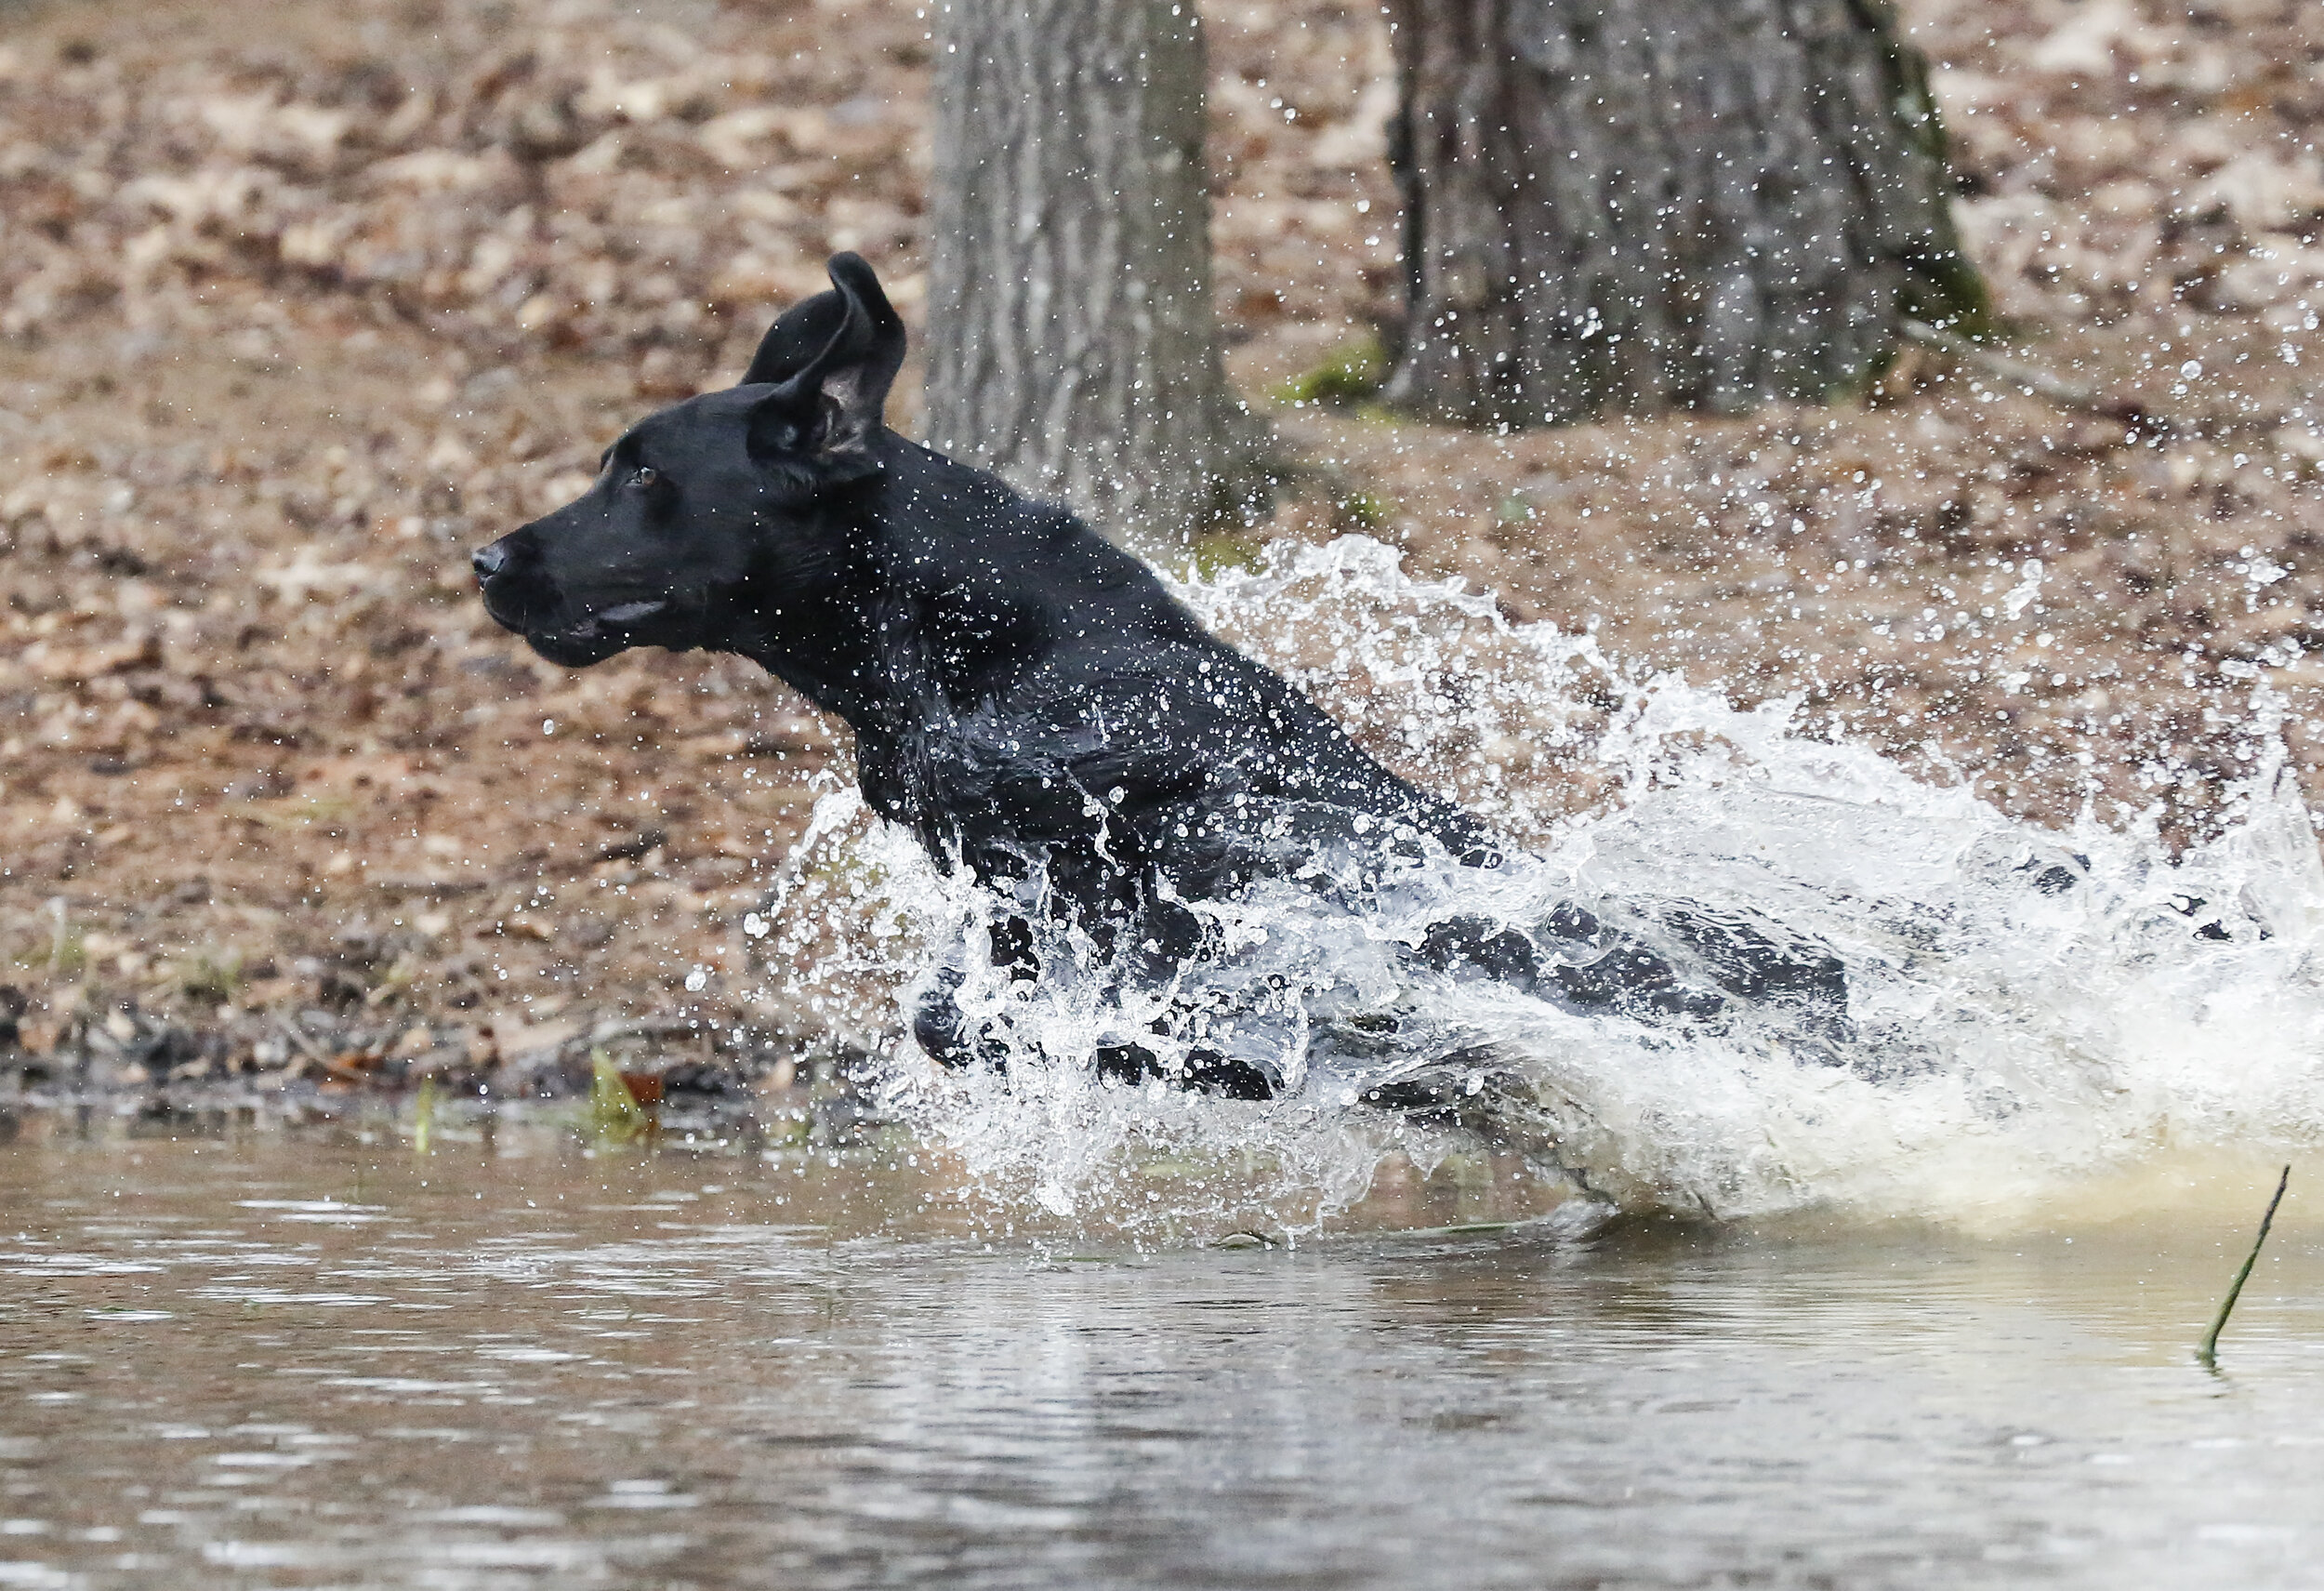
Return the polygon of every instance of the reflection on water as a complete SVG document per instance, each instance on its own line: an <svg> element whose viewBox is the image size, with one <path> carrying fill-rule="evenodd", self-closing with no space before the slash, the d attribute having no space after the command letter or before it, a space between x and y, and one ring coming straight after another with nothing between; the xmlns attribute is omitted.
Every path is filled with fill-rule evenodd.
<svg viewBox="0 0 2324 1591"><path fill-rule="evenodd" d="M1504 1232L1340 1233L1286 1248L1070 1251L1006 1236L930 1167L730 1151L596 1156L546 1129L448 1143L423 1160L390 1135L167 1141L32 1122L0 1158L0 1585L852 1586L2277 1585L2324 1583L2324 1246L2292 1197L2210 1377L2188 1352L2234 1264L2265 1189L2240 1176L2197 1217L1987 1238L1866 1227L1618 1228L1584 1244ZM1411 1194L1398 1213L1459 1215L1476 1195Z"/></svg>

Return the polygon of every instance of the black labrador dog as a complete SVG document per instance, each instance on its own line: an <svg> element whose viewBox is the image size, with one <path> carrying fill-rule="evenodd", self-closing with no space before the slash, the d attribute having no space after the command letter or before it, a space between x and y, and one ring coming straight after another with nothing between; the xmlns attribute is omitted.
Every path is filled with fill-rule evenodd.
<svg viewBox="0 0 2324 1591"><path fill-rule="evenodd" d="M715 649L749 656L853 729L864 795L944 864L967 864L1007 907L990 939L995 964L1037 974L1036 921L1071 925L1122 980L1158 979L1206 950L1195 903L1230 896L1261 874L1289 876L1324 849L1414 854L1432 846L1477 868L1499 863L1500 848L1480 821L1383 768L1287 682L1209 634L1146 566L1073 516L891 431L883 404L905 352L905 328L863 259L840 253L828 265L833 286L779 317L737 387L689 399L639 421L603 453L599 477L581 498L479 550L473 558L488 613L551 662L586 667L632 646ZM1690 968L1571 907L1525 929L1459 919L1441 924L1414 953L1428 964L1515 981L1571 1008L1706 1016L1738 996L1828 1005L1845 995L1838 962L1704 913L1671 922ZM949 996L957 974L917 1013L916 1037L937 1059L958 1065L984 1053ZM1248 1065L1197 1050L1168 1066L1176 1081L1232 1095L1264 1095L1274 1083ZM1098 1055L1101 1070L1132 1078L1162 1068L1150 1050L1129 1043Z"/></svg>

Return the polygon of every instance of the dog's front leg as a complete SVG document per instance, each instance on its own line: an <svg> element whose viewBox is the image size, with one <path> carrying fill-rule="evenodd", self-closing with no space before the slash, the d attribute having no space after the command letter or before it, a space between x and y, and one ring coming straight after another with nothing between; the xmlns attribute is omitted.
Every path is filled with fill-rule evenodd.
<svg viewBox="0 0 2324 1591"><path fill-rule="evenodd" d="M939 970L934 986L920 996L911 1023L914 1040L924 1054L946 1069L962 1069L981 1061L989 1068L997 1068L1006 1059L982 1032L973 1039L963 1031L967 1021L957 1003L957 993L966 975L957 966L946 966Z"/></svg>
<svg viewBox="0 0 2324 1591"><path fill-rule="evenodd" d="M968 977L963 967L950 963L938 970L933 986L918 999L912 1018L913 1038L924 1054L950 1070L979 1065L996 1070L1007 1065L1010 1052L984 1025L970 1030L968 1016L959 1008L957 994ZM987 930L990 966L1007 971L1013 981L1037 977L1040 968L1033 925L1023 914L1009 914L993 922Z"/></svg>

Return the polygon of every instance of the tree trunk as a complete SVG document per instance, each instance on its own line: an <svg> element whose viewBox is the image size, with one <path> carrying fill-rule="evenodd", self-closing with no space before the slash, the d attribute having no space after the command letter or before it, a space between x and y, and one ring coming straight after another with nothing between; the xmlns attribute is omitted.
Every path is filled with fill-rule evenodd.
<svg viewBox="0 0 2324 1591"><path fill-rule="evenodd" d="M1410 320L1387 397L1410 410L1472 424L1528 425L1671 409L1743 410L1768 400L1831 401L1862 391L1894 357L1902 318L1972 321L1986 312L1983 285L1958 248L1943 138L1920 55L1898 36L1887 0L1389 0L1402 98L1391 154L1405 198Z"/></svg>
<svg viewBox="0 0 2324 1591"><path fill-rule="evenodd" d="M927 407L932 444L994 468L1023 490L1068 502L1117 539L1154 550L1230 514L1260 511L1267 491L1263 431L1227 387L1209 294L1209 211L1204 155L1204 54L1192 0L950 0L938 7Z"/></svg>

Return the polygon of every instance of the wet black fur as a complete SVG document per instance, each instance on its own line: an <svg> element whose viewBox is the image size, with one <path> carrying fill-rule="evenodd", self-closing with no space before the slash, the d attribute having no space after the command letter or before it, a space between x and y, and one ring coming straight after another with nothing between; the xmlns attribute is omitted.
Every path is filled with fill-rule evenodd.
<svg viewBox="0 0 2324 1591"><path fill-rule="evenodd" d="M1156 976L1200 949L1200 924L1183 902L1218 898L1323 846L1415 846L1427 838L1476 866L1498 861L1496 842L1479 821L1381 767L1285 680L1209 635L1147 567L1066 512L897 435L883 424L884 397L904 356L905 330L865 262L845 253L831 260L833 287L781 316L736 388L693 398L642 419L615 441L584 497L478 551L475 562L488 612L551 661L584 667L634 645L723 650L752 657L854 730L864 795L943 862L962 861L1025 914L1043 910L1080 926L1126 977ZM1707 1011L1719 996L1678 988L1667 962L1570 910L1545 932L1579 954L1548 961L1529 935L1467 922L1446 923L1419 953L1439 966L1478 967L1575 1004ZM915 1025L923 1046L956 1063L974 1049L942 991ZM996 962L1033 972L1030 926L1023 914L993 935ZM1225 1061L1185 1081L1232 1093L1264 1093L1265 1081ZM1109 1070L1136 1074L1152 1059L1133 1047L1100 1058Z"/></svg>

